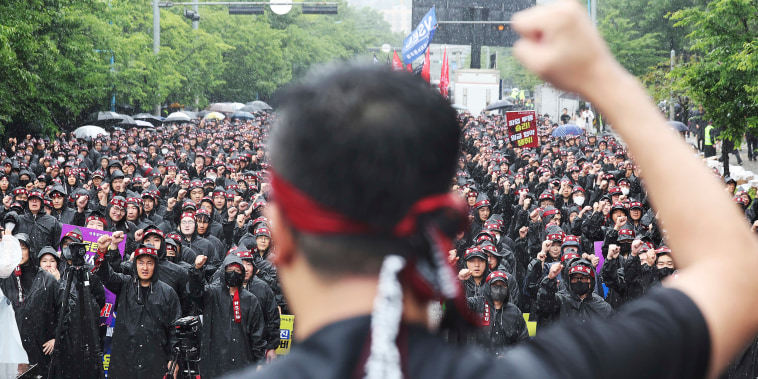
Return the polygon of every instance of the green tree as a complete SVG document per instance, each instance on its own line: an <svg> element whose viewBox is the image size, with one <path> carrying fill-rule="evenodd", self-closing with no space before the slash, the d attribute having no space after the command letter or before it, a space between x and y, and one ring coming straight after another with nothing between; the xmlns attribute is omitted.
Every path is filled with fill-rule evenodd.
<svg viewBox="0 0 758 379"><path fill-rule="evenodd" d="M693 57L685 64L677 68L674 73L679 80L680 87L688 92L696 102L703 104L706 115L721 131L721 138L729 139L739 144L747 127L746 119L758 115L756 104L758 93L758 63L754 53L758 36L758 2L747 0L717 0L710 3L706 9L692 8L676 12L672 18L677 21L677 26L688 27L693 31L688 36L692 42ZM724 165L726 169L728 175L728 165Z"/></svg>
<svg viewBox="0 0 758 379"><path fill-rule="evenodd" d="M68 128L80 122L89 111L100 108L102 101L110 91L108 68L110 54L97 51L107 49L106 36L110 27L101 16L106 10L106 4L93 1L82 2L76 1L8 0L0 3L0 71L4 75L0 82L0 131L7 130L15 135L30 132L39 132L50 134L60 128Z"/></svg>
<svg viewBox="0 0 758 379"><path fill-rule="evenodd" d="M640 31L640 27L629 19L624 17L618 9L613 9L608 11L599 23L598 28L618 61L631 73L636 76L641 76L660 63L665 52L661 47L660 38L661 34L656 32L644 33ZM581 49L581 45L576 47Z"/></svg>

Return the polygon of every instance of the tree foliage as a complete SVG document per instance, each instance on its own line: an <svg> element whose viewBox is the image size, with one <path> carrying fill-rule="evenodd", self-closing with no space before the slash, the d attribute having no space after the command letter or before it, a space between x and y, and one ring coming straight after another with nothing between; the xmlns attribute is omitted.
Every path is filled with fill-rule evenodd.
<svg viewBox="0 0 758 379"><path fill-rule="evenodd" d="M311 66L329 61L355 59L369 56L369 48L386 43L398 46L403 36L390 33L390 27L377 12L367 9L355 10L340 0L338 15L302 15L296 6L289 15L279 16L268 11L262 16L230 15L226 6L205 6L200 8L200 28L194 31L181 6L161 9L161 40L159 55L153 52L153 25L151 0L5 0L0 3L0 69L4 74L0 82L0 134L6 126L16 133L50 132L80 126L91 112L108 109L113 94L120 110L133 113L153 110L154 104L178 103L190 106L196 101L201 108L211 102L265 100L282 85L303 75Z"/></svg>
<svg viewBox="0 0 758 379"><path fill-rule="evenodd" d="M753 54L758 46L758 2L747 0L715 0L704 9L692 8L676 12L673 16L676 23L693 31L687 36L692 43L691 49L694 54L689 61L675 70L674 74L679 80L679 87L685 91L696 101L703 104L707 117L723 130L721 136L739 142L747 127L747 120L758 115L756 104L758 97L758 59Z"/></svg>
<svg viewBox="0 0 758 379"><path fill-rule="evenodd" d="M0 84L0 131L6 129L48 133L59 127L66 127L81 120L79 116L98 106L105 94L109 94L108 79L108 63L110 55L97 50L106 49L109 26L105 20L95 16L107 7L100 1L59 0L55 1L31 0L7 0L0 3L0 70L3 74Z"/></svg>

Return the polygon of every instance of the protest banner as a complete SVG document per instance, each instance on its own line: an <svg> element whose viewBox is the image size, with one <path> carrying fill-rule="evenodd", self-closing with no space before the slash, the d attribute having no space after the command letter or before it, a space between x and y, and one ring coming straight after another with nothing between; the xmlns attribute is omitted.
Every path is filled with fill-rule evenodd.
<svg viewBox="0 0 758 379"><path fill-rule="evenodd" d="M537 121L535 111L514 111L510 112L506 112L506 121L508 129L508 137L510 142L514 144L515 147L524 148L537 148L539 143L537 135Z"/></svg>
<svg viewBox="0 0 758 379"><path fill-rule="evenodd" d="M277 355L281 356L289 354L291 348L292 342L292 335L294 323L294 315L286 315L282 314L280 317L280 342L279 346L276 350Z"/></svg>

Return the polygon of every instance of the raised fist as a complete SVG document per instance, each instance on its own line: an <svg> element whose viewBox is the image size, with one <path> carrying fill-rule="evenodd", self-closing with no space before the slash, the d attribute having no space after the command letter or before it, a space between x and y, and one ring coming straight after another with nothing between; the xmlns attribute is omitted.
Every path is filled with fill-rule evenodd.
<svg viewBox="0 0 758 379"><path fill-rule="evenodd" d="M198 255L196 258L195 263L195 267L196 269L200 269L203 267L207 260L207 256L203 255Z"/></svg>
<svg viewBox="0 0 758 379"><path fill-rule="evenodd" d="M551 266L548 276L551 279L555 279L559 273L560 273L563 268L563 264L557 263Z"/></svg>

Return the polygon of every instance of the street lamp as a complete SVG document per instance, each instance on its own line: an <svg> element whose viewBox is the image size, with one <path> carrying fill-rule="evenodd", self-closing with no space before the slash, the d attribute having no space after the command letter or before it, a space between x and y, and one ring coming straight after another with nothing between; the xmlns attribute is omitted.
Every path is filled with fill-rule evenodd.
<svg viewBox="0 0 758 379"><path fill-rule="evenodd" d="M272 12L278 15L284 15L290 12L292 8L292 4L291 3L287 4L282 4L281 1L273 0L271 0L270 5L269 5Z"/></svg>

